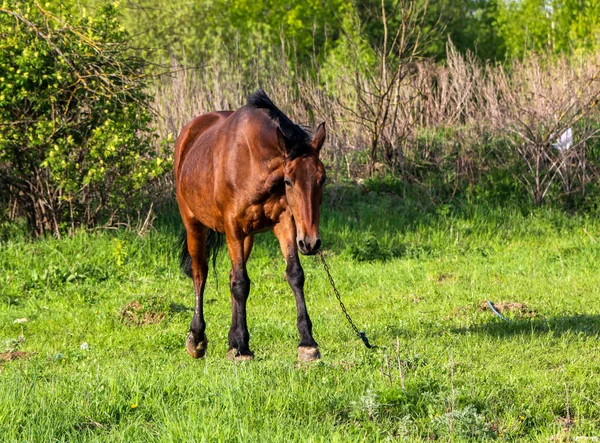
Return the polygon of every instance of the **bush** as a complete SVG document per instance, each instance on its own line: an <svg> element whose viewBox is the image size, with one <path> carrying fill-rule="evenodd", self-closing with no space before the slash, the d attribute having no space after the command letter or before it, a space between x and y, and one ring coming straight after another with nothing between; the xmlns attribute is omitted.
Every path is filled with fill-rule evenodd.
<svg viewBox="0 0 600 443"><path fill-rule="evenodd" d="M167 165L165 153L156 148L150 126L149 97L145 91L146 81L141 60L128 53L128 35L119 24L113 5L100 8L94 16L76 16L67 11L59 17L32 0L7 0L0 9L0 154L0 212L12 218L25 215L32 232L37 236L51 231L58 236L67 229L72 230L79 226L90 227L102 222L112 223L142 202L142 188L165 172Z"/></svg>

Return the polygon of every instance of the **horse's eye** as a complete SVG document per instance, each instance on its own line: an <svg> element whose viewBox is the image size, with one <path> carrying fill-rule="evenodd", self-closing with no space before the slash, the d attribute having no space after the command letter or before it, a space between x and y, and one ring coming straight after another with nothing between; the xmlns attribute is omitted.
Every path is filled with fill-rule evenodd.
<svg viewBox="0 0 600 443"><path fill-rule="evenodd" d="M325 185L326 181L326 176L323 176L320 181L319 184L321 187Z"/></svg>
<svg viewBox="0 0 600 443"><path fill-rule="evenodd" d="M289 178L285 178L284 181L284 182L286 185L287 186L291 187L292 185L292 183L290 179Z"/></svg>

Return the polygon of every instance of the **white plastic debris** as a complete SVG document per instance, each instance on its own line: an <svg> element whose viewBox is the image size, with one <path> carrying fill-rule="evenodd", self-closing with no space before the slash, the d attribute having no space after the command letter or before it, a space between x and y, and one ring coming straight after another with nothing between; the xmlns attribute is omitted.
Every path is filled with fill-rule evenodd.
<svg viewBox="0 0 600 443"><path fill-rule="evenodd" d="M571 126L561 134L558 138L553 144L553 147L561 152L564 152L570 149L573 145L573 134Z"/></svg>
<svg viewBox="0 0 600 443"><path fill-rule="evenodd" d="M83 342L80 346L80 349L85 350L89 350L89 344L88 346L87 342Z"/></svg>
<svg viewBox="0 0 600 443"><path fill-rule="evenodd" d="M26 318L17 318L19 319L15 319L14 322L16 324L20 324L25 323L29 320Z"/></svg>

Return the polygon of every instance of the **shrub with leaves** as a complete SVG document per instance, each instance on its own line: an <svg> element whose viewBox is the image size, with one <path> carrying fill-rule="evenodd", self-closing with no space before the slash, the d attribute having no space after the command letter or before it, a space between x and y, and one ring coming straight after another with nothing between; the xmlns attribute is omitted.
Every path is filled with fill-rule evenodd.
<svg viewBox="0 0 600 443"><path fill-rule="evenodd" d="M106 5L93 16L64 12L59 17L34 0L5 0L0 8L0 203L11 218L25 216L33 233L39 235L50 232L58 236L66 230L113 222L142 203L144 187L168 170L167 153L157 148L150 127L151 117L142 60L133 56L127 45L129 37L118 21L114 6Z"/></svg>

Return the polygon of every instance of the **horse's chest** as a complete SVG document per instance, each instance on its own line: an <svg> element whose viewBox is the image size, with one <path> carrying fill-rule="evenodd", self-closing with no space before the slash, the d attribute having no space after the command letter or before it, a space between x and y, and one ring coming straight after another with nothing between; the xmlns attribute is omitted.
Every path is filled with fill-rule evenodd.
<svg viewBox="0 0 600 443"><path fill-rule="evenodd" d="M286 209L284 197L269 197L266 201L259 204L251 205L247 208L245 215L244 231L246 234L250 234L270 229L275 224L276 224L280 216Z"/></svg>

